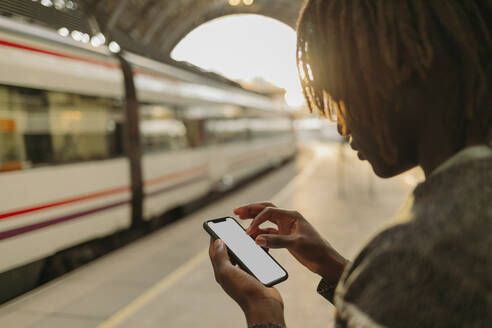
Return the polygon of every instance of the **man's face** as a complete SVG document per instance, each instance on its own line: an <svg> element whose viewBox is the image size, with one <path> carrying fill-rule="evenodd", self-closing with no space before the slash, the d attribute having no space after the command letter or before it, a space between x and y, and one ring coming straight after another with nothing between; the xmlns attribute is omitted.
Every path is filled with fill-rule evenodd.
<svg viewBox="0 0 492 328"><path fill-rule="evenodd" d="M385 121L380 120L371 125L367 123L349 119L351 117L346 117L347 128L351 138L350 144L353 149L358 152L358 155L361 160L367 160L371 165L376 175L385 178L393 177L413 167L417 164L416 156L413 150L415 148L411 141L415 132L411 127L412 119L407 119L402 115L396 114L387 116ZM352 115L358 115L355 111ZM383 133L383 127L387 132ZM390 155L385 156L383 152Z"/></svg>

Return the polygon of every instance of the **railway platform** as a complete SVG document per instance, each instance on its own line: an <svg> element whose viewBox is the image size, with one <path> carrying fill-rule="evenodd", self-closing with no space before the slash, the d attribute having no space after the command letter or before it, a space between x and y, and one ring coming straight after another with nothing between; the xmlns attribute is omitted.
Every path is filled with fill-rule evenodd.
<svg viewBox="0 0 492 328"><path fill-rule="evenodd" d="M389 180L379 179L372 174L367 162L360 162L350 150L336 143L314 142L303 146L297 159L233 192L225 197L150 235L93 262L6 304L0 308L0 327L6 328L37 327L97 327L101 328L122 327L245 327L245 321L239 308L216 284L207 254L209 238L202 228L203 220L232 214L232 208L242 204L271 199L277 206L298 209L345 257L352 258L374 233L388 224L392 215L403 202L418 179L417 175L411 172ZM333 307L315 292L319 278L300 265L285 250L271 250L272 255L289 271L289 280L277 285L284 299L286 320L289 327L302 327L308 317L311 327L326 327L333 315Z"/></svg>

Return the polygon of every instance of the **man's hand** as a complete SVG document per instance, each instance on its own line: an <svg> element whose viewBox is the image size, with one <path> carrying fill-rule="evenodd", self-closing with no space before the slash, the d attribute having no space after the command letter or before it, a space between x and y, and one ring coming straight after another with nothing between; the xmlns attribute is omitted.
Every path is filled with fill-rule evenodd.
<svg viewBox="0 0 492 328"><path fill-rule="evenodd" d="M299 212L289 210L276 208L272 203L257 203L236 208L234 212L241 219L254 219L247 231L255 240L258 245L269 248L286 248L297 260L311 271L320 275L328 282L337 283L348 261L344 258L323 238L319 234L309 222ZM266 221L270 221L277 225L277 229L271 228L263 229L259 226Z"/></svg>
<svg viewBox="0 0 492 328"><path fill-rule="evenodd" d="M209 253L213 267L216 280L221 286L227 294L237 302L244 312L249 326L250 325L261 322L265 322L276 323L285 326L283 314L283 301L277 289L273 288L268 288L263 285L255 278L232 264L229 258L226 247L221 239L210 242Z"/></svg>

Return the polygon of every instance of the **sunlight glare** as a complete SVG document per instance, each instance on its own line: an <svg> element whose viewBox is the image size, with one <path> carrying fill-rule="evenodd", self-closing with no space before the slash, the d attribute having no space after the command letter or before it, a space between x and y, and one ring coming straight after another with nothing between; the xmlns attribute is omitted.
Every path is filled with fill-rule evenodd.
<svg viewBox="0 0 492 328"><path fill-rule="evenodd" d="M296 33L292 28L278 21L264 16L247 14L249 15L233 15L216 19L200 26L188 34L172 51L171 56L174 60L186 61L207 70L216 72L231 79L247 82L259 77L287 91L285 99L289 106L297 108L304 104L304 98L302 94L296 66Z"/></svg>

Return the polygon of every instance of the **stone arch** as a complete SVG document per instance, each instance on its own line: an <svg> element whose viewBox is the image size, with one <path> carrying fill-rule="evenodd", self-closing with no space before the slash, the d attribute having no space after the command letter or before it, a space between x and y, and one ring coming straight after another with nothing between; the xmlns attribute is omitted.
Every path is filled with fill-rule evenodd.
<svg viewBox="0 0 492 328"><path fill-rule="evenodd" d="M255 0L253 4L248 6L243 4L235 6L229 5L227 0L177 0L173 1L151 0L85 0L86 6L91 12L96 14L103 29L116 31L122 35L127 35L135 42L168 56L170 52L179 42L185 36L195 28L211 20L224 16L234 14L258 14L278 20L294 28L303 0Z"/></svg>

